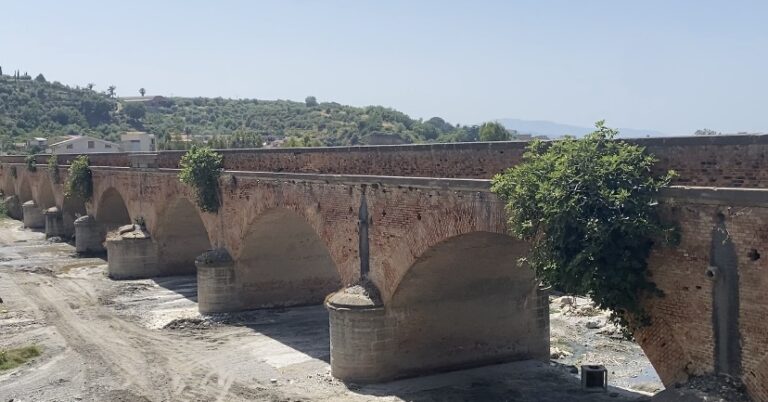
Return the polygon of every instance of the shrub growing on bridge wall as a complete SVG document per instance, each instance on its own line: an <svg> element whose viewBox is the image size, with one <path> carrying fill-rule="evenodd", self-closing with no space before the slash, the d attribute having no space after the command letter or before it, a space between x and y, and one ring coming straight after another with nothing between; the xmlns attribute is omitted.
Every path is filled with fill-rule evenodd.
<svg viewBox="0 0 768 402"><path fill-rule="evenodd" d="M656 160L641 147L613 139L618 131L605 127L602 121L596 124L596 131L581 139L569 138L551 143L532 142L525 153L523 163L495 176L492 189L506 202L510 230L514 235L531 243L531 250L526 260L544 282L568 293L590 295L600 308L613 310L612 320L625 329L625 335L629 336L635 327L648 324L649 319L640 302L642 298L660 292L647 276L647 258L655 239L673 241L677 233L671 226L663 223L658 216L657 194L661 188L667 186L674 175L671 171L661 177L652 176L651 169Z"/></svg>
<svg viewBox="0 0 768 402"><path fill-rule="evenodd" d="M66 185L65 196L78 196L83 200L89 200L92 196L93 190L92 173L89 164L89 158L85 155L80 155L72 161L69 170L69 174Z"/></svg>
<svg viewBox="0 0 768 402"><path fill-rule="evenodd" d="M60 180L60 175L57 155L51 155L48 161L48 169L51 179L54 184L59 184Z"/></svg>
<svg viewBox="0 0 768 402"><path fill-rule="evenodd" d="M193 187L196 193L198 206L205 212L217 212L219 208L220 204L218 181L223 169L223 156L208 147L193 146L181 159L180 163L181 171L178 176L182 182Z"/></svg>
<svg viewBox="0 0 768 402"><path fill-rule="evenodd" d="M35 155L30 155L25 158L25 161L27 170L31 172L35 172L36 170L36 159Z"/></svg>

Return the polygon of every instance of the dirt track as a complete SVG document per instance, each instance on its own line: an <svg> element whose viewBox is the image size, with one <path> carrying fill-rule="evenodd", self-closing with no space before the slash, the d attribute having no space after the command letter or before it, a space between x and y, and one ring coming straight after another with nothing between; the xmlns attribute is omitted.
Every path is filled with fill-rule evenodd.
<svg viewBox="0 0 768 402"><path fill-rule="evenodd" d="M134 281L112 281L104 276L105 264L100 258L75 259L70 245L46 243L41 234L20 229L20 223L8 219L0 221L0 296L5 301L0 306L0 348L35 344L42 347L43 355L27 365L0 375L0 401L210 401L273 400L277 401L322 400L362 401L367 400L454 400L573 401L623 401L648 400L646 395L612 388L611 394L584 394L579 391L578 379L563 366L538 362L523 362L455 372L370 386L345 385L329 376L327 315L321 306L261 311L201 318L196 311L194 277L181 277Z"/></svg>

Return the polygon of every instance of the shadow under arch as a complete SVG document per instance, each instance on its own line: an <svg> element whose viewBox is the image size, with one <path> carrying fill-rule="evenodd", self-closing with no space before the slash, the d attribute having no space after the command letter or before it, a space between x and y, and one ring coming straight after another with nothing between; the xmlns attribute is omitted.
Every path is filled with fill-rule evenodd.
<svg viewBox="0 0 768 402"><path fill-rule="evenodd" d="M97 205L95 219L108 231L113 230L121 226L132 223L126 204L122 196L116 189L111 187L103 193Z"/></svg>
<svg viewBox="0 0 768 402"><path fill-rule="evenodd" d="M325 244L305 218L292 210L281 208L275 208L267 211L257 217L242 240L241 251L235 262L236 276L241 285L240 296L243 310L266 307L308 305L322 303L327 295L341 288L341 279L337 268Z"/></svg>
<svg viewBox="0 0 768 402"><path fill-rule="evenodd" d="M79 217L87 215L87 212L85 202L79 195L65 195L63 201L61 213L63 222L65 235L70 236L74 236L75 232L74 221Z"/></svg>
<svg viewBox="0 0 768 402"><path fill-rule="evenodd" d="M21 181L19 188L19 192L18 194L19 200L22 204L27 201L33 200L33 195L30 183L28 178L24 177Z"/></svg>
<svg viewBox="0 0 768 402"><path fill-rule="evenodd" d="M36 203L37 203L38 207L44 210L52 207L56 206L56 202L54 194L53 185L51 180L47 174L42 174L38 181L38 187Z"/></svg>
<svg viewBox="0 0 768 402"><path fill-rule="evenodd" d="M527 359L549 359L549 324L547 292L540 292L533 270L518 264L518 259L526 255L529 247L526 243L506 235L488 232L473 232L449 238L433 246L417 258L401 280L385 308L392 326L397 329L394 334L397 347L393 348L393 369L398 377Z"/></svg>
<svg viewBox="0 0 768 402"><path fill-rule="evenodd" d="M179 197L165 208L162 215L158 221L158 225L153 236L157 246L160 269L164 275L177 275L194 274L196 270L194 264L195 258L211 248L211 244L208 233L197 209L190 201L183 197Z"/></svg>
<svg viewBox="0 0 768 402"><path fill-rule="evenodd" d="M3 180L2 189L5 196L15 195L16 191L14 187L14 180L13 176L11 172L12 167L7 165L3 167Z"/></svg>

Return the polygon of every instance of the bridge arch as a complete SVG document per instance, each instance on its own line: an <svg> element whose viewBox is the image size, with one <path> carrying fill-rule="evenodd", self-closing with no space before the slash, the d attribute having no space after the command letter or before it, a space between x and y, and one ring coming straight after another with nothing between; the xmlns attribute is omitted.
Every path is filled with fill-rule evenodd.
<svg viewBox="0 0 768 402"><path fill-rule="evenodd" d="M7 196L16 194L14 183L14 179L11 172L11 166L5 165L3 168L3 182L2 189L5 195Z"/></svg>
<svg viewBox="0 0 768 402"><path fill-rule="evenodd" d="M56 200L55 198L52 180L49 178L47 174L39 174L38 178L37 191L37 197L36 202L39 208L44 210L51 207L56 206Z"/></svg>
<svg viewBox="0 0 768 402"><path fill-rule="evenodd" d="M293 210L282 208L273 208L262 213L252 222L242 240L239 254L235 260L236 274L241 285L241 298L244 309L274 306L321 304L327 295L341 288L341 277L325 243L304 217Z"/></svg>
<svg viewBox="0 0 768 402"><path fill-rule="evenodd" d="M403 375L473 366L527 358L547 358L549 353L548 315L540 313L548 308L548 300L541 296L534 272L528 267L518 265L518 259L526 255L528 248L526 243L506 235L489 232L471 232L448 238L432 246L419 256L405 273L385 307L394 327L397 347L393 352L397 354L398 372Z"/></svg>
<svg viewBox="0 0 768 402"><path fill-rule="evenodd" d="M19 187L19 192L18 194L20 203L23 203L27 201L33 200L32 188L29 181L29 178L25 176L21 180Z"/></svg>
<svg viewBox="0 0 768 402"><path fill-rule="evenodd" d="M120 192L113 187L109 187L101 196L96 207L95 219L108 230L113 230L120 226L132 223L130 215L125 201Z"/></svg>
<svg viewBox="0 0 768 402"><path fill-rule="evenodd" d="M156 221L157 225L153 236L158 248L158 256L162 271L167 275L175 275L190 274L195 272L194 259L211 248L210 237L198 210L186 197L178 197L166 207Z"/></svg>

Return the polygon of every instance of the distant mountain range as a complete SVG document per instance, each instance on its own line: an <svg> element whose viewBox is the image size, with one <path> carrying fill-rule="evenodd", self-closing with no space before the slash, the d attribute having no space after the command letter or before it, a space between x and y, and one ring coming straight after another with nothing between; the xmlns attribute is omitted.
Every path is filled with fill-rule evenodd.
<svg viewBox="0 0 768 402"><path fill-rule="evenodd" d="M594 131L594 127L584 127L547 121L522 120L520 119L507 118L496 120L508 129L515 130L522 134L544 135L550 138L557 138L566 135L570 135L580 137ZM655 130L626 128L619 128L620 134L619 136L625 138L638 138L668 136L669 134L663 133Z"/></svg>

